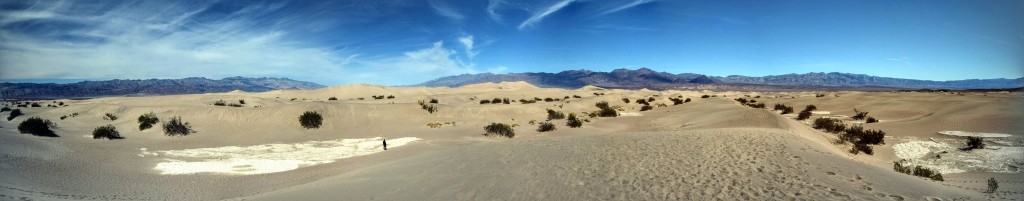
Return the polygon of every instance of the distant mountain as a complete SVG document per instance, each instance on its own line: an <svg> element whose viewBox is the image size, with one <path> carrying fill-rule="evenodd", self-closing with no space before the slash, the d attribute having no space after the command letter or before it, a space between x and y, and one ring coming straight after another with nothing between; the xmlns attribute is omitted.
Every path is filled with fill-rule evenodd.
<svg viewBox="0 0 1024 201"><path fill-rule="evenodd" d="M1024 87L1024 78L1010 79L976 79L949 81L932 81L882 77L858 74L840 73L813 73L777 75L760 77L742 76L735 75L723 77L707 76L699 74L687 73L675 74L663 72L658 72L645 68L635 70L623 69L617 69L610 72L596 72L585 70L572 70L555 73L465 74L440 78L420 84L426 86L448 86L453 87L476 83L510 81L525 81L538 86L545 87L577 88L587 85L591 85L612 88L648 88L655 89L678 88L703 88L750 89L783 88L787 89L810 88L818 87L832 89L852 88L893 89L983 89L1014 88Z"/></svg>
<svg viewBox="0 0 1024 201"><path fill-rule="evenodd" d="M292 80L285 78L258 78L230 77L218 80L192 77L194 78L171 79L121 80L93 81L86 81L64 84L42 83L0 83L0 99L32 99L55 98L71 98L130 95L159 95L226 92L236 90L251 92L259 92L280 89L308 89L321 88L325 86L316 83Z"/></svg>

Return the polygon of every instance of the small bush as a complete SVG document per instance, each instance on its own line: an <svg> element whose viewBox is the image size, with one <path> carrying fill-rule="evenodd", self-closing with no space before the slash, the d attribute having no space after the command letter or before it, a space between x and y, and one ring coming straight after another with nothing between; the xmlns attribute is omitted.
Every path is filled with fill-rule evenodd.
<svg viewBox="0 0 1024 201"><path fill-rule="evenodd" d="M684 100L683 99L675 98L669 98L669 100L673 102L673 105L679 105L684 103Z"/></svg>
<svg viewBox="0 0 1024 201"><path fill-rule="evenodd" d="M711 96L707 95L702 95L701 98L708 98Z"/></svg>
<svg viewBox="0 0 1024 201"><path fill-rule="evenodd" d="M123 138L116 129L117 128L112 125L107 124L109 125L102 126L95 128L92 134L94 139L101 139L105 138L111 140L119 139L123 139Z"/></svg>
<svg viewBox="0 0 1024 201"><path fill-rule="evenodd" d="M765 104L763 103L750 103L746 105L752 108L764 109L765 108Z"/></svg>
<svg viewBox="0 0 1024 201"><path fill-rule="evenodd" d="M596 112L596 116L605 117L617 117L619 112L609 106L609 105L606 101L602 101L597 103L594 105L600 109L600 110Z"/></svg>
<svg viewBox="0 0 1024 201"><path fill-rule="evenodd" d="M478 103L483 104L490 104L491 102L490 100L484 99L485 100L480 100L480 102Z"/></svg>
<svg viewBox="0 0 1024 201"><path fill-rule="evenodd" d="M541 122L537 130L539 132L544 132L557 130L554 124L549 122Z"/></svg>
<svg viewBox="0 0 1024 201"><path fill-rule="evenodd" d="M158 118L154 113L151 112L146 114L141 115L138 117L139 129L141 131L153 127L151 126L160 121L159 120Z"/></svg>
<svg viewBox="0 0 1024 201"><path fill-rule="evenodd" d="M434 99L432 98L429 103L436 104L437 104L440 102L436 99Z"/></svg>
<svg viewBox="0 0 1024 201"><path fill-rule="evenodd" d="M546 102L552 102L556 100L552 98L551 98L544 98L543 100Z"/></svg>
<svg viewBox="0 0 1024 201"><path fill-rule="evenodd" d="M11 110L7 119L9 121L13 120L14 119L19 116L23 115L22 111L19 109L15 109Z"/></svg>
<svg viewBox="0 0 1024 201"><path fill-rule="evenodd" d="M510 100L507 98L503 98L502 101L503 104L510 104Z"/></svg>
<svg viewBox="0 0 1024 201"><path fill-rule="evenodd" d="M642 105L640 111L645 111L653 109L653 107L649 105L644 105L643 107Z"/></svg>
<svg viewBox="0 0 1024 201"><path fill-rule="evenodd" d="M995 178L991 178L987 180L987 188L985 192L986 193L995 193L996 191L999 187L998 183Z"/></svg>
<svg viewBox="0 0 1024 201"><path fill-rule="evenodd" d="M4 106L6 107L0 108L0 112L4 112L11 111L11 108Z"/></svg>
<svg viewBox="0 0 1024 201"><path fill-rule="evenodd" d="M781 114L789 114L794 112L793 108L788 106L787 105L784 109L783 107Z"/></svg>
<svg viewBox="0 0 1024 201"><path fill-rule="evenodd" d="M226 102L222 100L220 100L216 101L213 105L218 106L226 106ZM294 98L293 99L294 101Z"/></svg>
<svg viewBox="0 0 1024 201"><path fill-rule="evenodd" d="M514 131L514 129L510 125L502 123L491 123L490 125L486 126L485 127L485 136L493 135L497 135L506 137L511 138L515 136Z"/></svg>
<svg viewBox="0 0 1024 201"><path fill-rule="evenodd" d="M861 153L861 152L869 155L873 155L873 148L867 144L855 143L851 148L850 153L855 154Z"/></svg>
<svg viewBox="0 0 1024 201"><path fill-rule="evenodd" d="M103 118L105 120L107 120L114 121L118 119L118 118L119 117L114 114L110 113L106 113Z"/></svg>
<svg viewBox="0 0 1024 201"><path fill-rule="evenodd" d="M579 99L579 98L583 98L582 97L578 95L574 95L571 97Z"/></svg>
<svg viewBox="0 0 1024 201"><path fill-rule="evenodd" d="M983 149L985 146L981 137L974 137L972 136L967 138L967 140L965 144L966 146L960 149L963 151L970 151L976 149Z"/></svg>
<svg viewBox="0 0 1024 201"><path fill-rule="evenodd" d="M565 118L565 115L561 112L549 109L547 109L547 111L548 117L547 115L548 120L563 119Z"/></svg>
<svg viewBox="0 0 1024 201"><path fill-rule="evenodd" d="M938 171L932 170L922 166L915 166L911 167L911 166L904 165L905 159L901 159L903 160L895 161L893 166L895 171L905 174L928 178L933 180L940 181L944 181L943 176Z"/></svg>
<svg viewBox="0 0 1024 201"><path fill-rule="evenodd" d="M326 100L333 101L339 100L337 98L332 96L333 97L330 97Z"/></svg>
<svg viewBox="0 0 1024 201"><path fill-rule="evenodd" d="M165 135L172 136L186 136L194 132L191 127L189 123L182 120L181 121L181 117L177 116L173 117L167 122L162 125Z"/></svg>
<svg viewBox="0 0 1024 201"><path fill-rule="evenodd" d="M18 129L20 133L27 134L31 134L35 136L50 137L59 137L56 133L50 129L57 126L49 120L36 117L30 117L18 125Z"/></svg>
<svg viewBox="0 0 1024 201"><path fill-rule="evenodd" d="M627 104L630 103L630 99L628 98L622 98L622 101Z"/></svg>
<svg viewBox="0 0 1024 201"><path fill-rule="evenodd" d="M817 109L815 105L807 105L803 111L813 111Z"/></svg>
<svg viewBox="0 0 1024 201"><path fill-rule="evenodd" d="M797 120L805 120L811 117L812 114L811 111L805 110L799 113L797 117Z"/></svg>
<svg viewBox="0 0 1024 201"><path fill-rule="evenodd" d="M737 99L733 99L742 104L747 104L748 102L749 101L743 98L735 98Z"/></svg>
<svg viewBox="0 0 1024 201"><path fill-rule="evenodd" d="M824 130L828 132L837 133L841 132L845 130L845 126L841 121L837 119L825 118L818 118L813 122L812 127L816 129L820 129Z"/></svg>
<svg viewBox="0 0 1024 201"><path fill-rule="evenodd" d="M314 111L307 111L300 115L299 119L300 125L304 128L308 129L312 129L319 128L322 124L322 116L318 113Z"/></svg>
<svg viewBox="0 0 1024 201"><path fill-rule="evenodd" d="M244 99L240 99L239 102L239 104L243 105L247 103L246 102Z"/></svg>
<svg viewBox="0 0 1024 201"><path fill-rule="evenodd" d="M876 118L872 117L867 117L866 122L867 123L876 123L879 121Z"/></svg>
<svg viewBox="0 0 1024 201"><path fill-rule="evenodd" d="M33 102L32 104L31 102L31 107L40 107L42 106L38 103Z"/></svg>
<svg viewBox="0 0 1024 201"><path fill-rule="evenodd" d="M577 128L582 126L582 122L579 120L575 114L576 113L570 113L568 116L566 125L571 128Z"/></svg>
<svg viewBox="0 0 1024 201"><path fill-rule="evenodd" d="M855 120L862 120L866 118L868 113L869 112L863 112L859 111L856 109L854 109L854 110L856 114L854 116L850 117Z"/></svg>
<svg viewBox="0 0 1024 201"><path fill-rule="evenodd" d="M396 97L393 95L389 95L385 98L389 99L393 99Z"/></svg>

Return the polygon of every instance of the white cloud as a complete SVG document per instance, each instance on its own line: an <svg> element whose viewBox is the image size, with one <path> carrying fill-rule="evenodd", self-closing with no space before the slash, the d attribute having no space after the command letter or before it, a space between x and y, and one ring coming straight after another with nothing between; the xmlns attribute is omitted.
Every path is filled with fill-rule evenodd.
<svg viewBox="0 0 1024 201"><path fill-rule="evenodd" d="M436 0L430 0L432 1L428 1L428 3L435 12L439 15L450 18L456 20L461 20L465 18L464 16L455 10L444 2L440 2Z"/></svg>
<svg viewBox="0 0 1024 201"><path fill-rule="evenodd" d="M631 8L637 6L644 4L653 2L655 0L635 0L633 1L628 3L602 12L598 15L605 15L617 12Z"/></svg>
<svg viewBox="0 0 1024 201"><path fill-rule="evenodd" d="M468 36L459 37L458 40L463 46L467 57L471 60L476 56L476 55L480 53L474 49L474 40L473 35L466 35Z"/></svg>
<svg viewBox="0 0 1024 201"><path fill-rule="evenodd" d="M468 73L477 73L474 69L474 64L461 61L455 57L456 51L445 47L443 41L438 41L433 43L430 47L406 52L399 56L370 59L356 59L355 62L364 68L368 68L365 72L357 77L352 77L351 81L358 82L381 81L386 79L391 82L381 84L415 84L439 77L444 76Z"/></svg>
<svg viewBox="0 0 1024 201"><path fill-rule="evenodd" d="M502 5L507 3L502 0L488 0L488 5L486 9L487 12L489 17L493 20L497 22L501 22L502 21L502 17L497 11Z"/></svg>
<svg viewBox="0 0 1024 201"><path fill-rule="evenodd" d="M540 12L535 13L529 18L521 23L517 28L521 30L525 28L533 25L541 21L549 15L554 13L567 6L571 4L575 0L563 0L548 7Z"/></svg>

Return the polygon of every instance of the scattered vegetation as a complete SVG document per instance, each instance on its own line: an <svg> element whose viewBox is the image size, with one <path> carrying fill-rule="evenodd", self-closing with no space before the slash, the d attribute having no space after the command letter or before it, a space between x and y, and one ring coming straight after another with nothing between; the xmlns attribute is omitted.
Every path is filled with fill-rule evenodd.
<svg viewBox="0 0 1024 201"><path fill-rule="evenodd" d="M326 100L333 101L339 100L337 98L332 96L333 97L330 97Z"/></svg>
<svg viewBox="0 0 1024 201"><path fill-rule="evenodd" d="M978 137L970 136L971 137L967 137L967 140L965 144L966 146L960 149L963 151L970 151L976 149L981 149L985 148L985 145L982 138Z"/></svg>
<svg viewBox="0 0 1024 201"><path fill-rule="evenodd" d="M393 99L396 97L393 95L389 95L385 98L388 99Z"/></svg>
<svg viewBox="0 0 1024 201"><path fill-rule="evenodd" d="M680 98L676 98L670 97L669 100L673 102L673 105L678 105L690 102L690 99L688 98L684 99Z"/></svg>
<svg viewBox="0 0 1024 201"><path fill-rule="evenodd" d="M868 113L869 112L864 112L858 111L855 107L854 112L857 113L853 116L851 118L855 120L862 120L866 118Z"/></svg>
<svg viewBox="0 0 1024 201"><path fill-rule="evenodd" d="M490 104L491 102L491 101L487 99L483 99L482 101L481 99L479 103L482 104Z"/></svg>
<svg viewBox="0 0 1024 201"><path fill-rule="evenodd" d="M519 102L523 104L531 104L536 102L536 100L530 100L524 99L520 99Z"/></svg>
<svg viewBox="0 0 1024 201"><path fill-rule="evenodd" d="M35 102L31 103L31 107L40 107L42 106L38 103Z"/></svg>
<svg viewBox="0 0 1024 201"><path fill-rule="evenodd" d="M599 108L599 111L595 112L596 116L605 117L616 117L619 115L617 111L609 106L608 102L604 101L602 101L595 104L595 106Z"/></svg>
<svg viewBox="0 0 1024 201"><path fill-rule="evenodd" d="M226 106L226 102L222 100L217 100L219 101L214 101L216 102L212 105L219 106ZM293 99L294 101L294 98Z"/></svg>
<svg viewBox="0 0 1024 201"><path fill-rule="evenodd" d="M114 114L110 113L106 113L103 118L105 120L114 121L118 119L118 118L119 117Z"/></svg>
<svg viewBox="0 0 1024 201"><path fill-rule="evenodd" d="M582 122L578 119L575 113L570 113L568 116L566 125L571 128L577 128L582 126Z"/></svg>
<svg viewBox="0 0 1024 201"><path fill-rule="evenodd" d="M113 125L109 125L102 126L95 128L92 134L94 139L101 139L105 138L111 140L119 139L123 139L125 137L122 137Z"/></svg>
<svg viewBox="0 0 1024 201"><path fill-rule="evenodd" d="M139 129L140 131L151 128L155 123L159 122L159 120L155 113L150 112L150 113L145 114L141 115L138 117Z"/></svg>
<svg viewBox="0 0 1024 201"><path fill-rule="evenodd" d="M196 132L192 130L191 126L188 122L182 121L180 116L176 116L171 118L168 122L166 122L162 125L165 135L172 136L186 136L190 134Z"/></svg>
<svg viewBox="0 0 1024 201"><path fill-rule="evenodd" d="M0 108L0 112L4 112L11 111L11 108L4 106L6 107Z"/></svg>
<svg viewBox="0 0 1024 201"><path fill-rule="evenodd" d="M47 119L43 119L38 117L30 117L18 125L18 129L20 133L27 134L31 134L35 136L50 137L60 137L50 128L55 128L56 124Z"/></svg>
<svg viewBox="0 0 1024 201"><path fill-rule="evenodd" d="M929 178L936 180L942 180L942 173L939 173L939 171L930 169L921 165L907 166L903 164L907 160L900 160L893 163L893 169L898 172L907 174Z"/></svg>
<svg viewBox="0 0 1024 201"><path fill-rule="evenodd" d="M565 118L565 115L561 112L550 109L547 109L547 116L548 120L563 119Z"/></svg>
<svg viewBox="0 0 1024 201"><path fill-rule="evenodd" d="M807 105L803 111L813 111L817 109L818 108L814 105Z"/></svg>
<svg viewBox="0 0 1024 201"><path fill-rule="evenodd" d="M9 121L13 120L14 119L19 116L23 115L22 111L19 109L15 109L11 110L7 119Z"/></svg>
<svg viewBox="0 0 1024 201"><path fill-rule="evenodd" d="M502 123L491 123L491 124L484 127L485 131L486 131L484 135L486 136L493 135L497 135L506 137L511 138L515 136L514 129L510 125Z"/></svg>
<svg viewBox="0 0 1024 201"><path fill-rule="evenodd" d="M854 144L850 151L851 153L856 154L862 152L871 155L873 154L873 149L868 145L884 144L884 137L886 133L880 130L866 130L862 127L858 125L848 127L840 120L828 118L817 118L811 126L816 129L821 129L831 133L839 134L839 142L844 143L848 142Z"/></svg>
<svg viewBox="0 0 1024 201"><path fill-rule="evenodd" d="M314 129L319 128L322 124L322 117L318 112L312 111L307 111L300 115L299 120L300 124L303 128L310 129Z"/></svg>
<svg viewBox="0 0 1024 201"><path fill-rule="evenodd" d="M653 109L653 107L649 105L643 105L642 107L641 105L640 111L645 111Z"/></svg>
<svg viewBox="0 0 1024 201"><path fill-rule="evenodd" d="M579 98L583 98L582 97L578 95L574 95L571 97L579 99Z"/></svg>
<svg viewBox="0 0 1024 201"><path fill-rule="evenodd" d="M73 113L69 115L62 115L60 118L60 120L63 120L67 118L72 117L70 118L76 117L80 114L76 112Z"/></svg>
<svg viewBox="0 0 1024 201"><path fill-rule="evenodd" d="M554 124L550 122L541 122L537 130L539 132L545 132L557 130Z"/></svg>
<svg viewBox="0 0 1024 201"><path fill-rule="evenodd" d="M238 103L242 105L246 104L246 101L243 99L241 99L237 102L240 102Z"/></svg>
<svg viewBox="0 0 1024 201"><path fill-rule="evenodd" d="M437 103L436 99L432 99L430 104L426 103L422 100L418 101L418 104L422 107L420 108L424 110L429 112L427 113L434 113L438 111Z"/></svg>
<svg viewBox="0 0 1024 201"><path fill-rule="evenodd" d="M437 104L440 102L436 99L432 98L429 102L429 103L433 104Z"/></svg>

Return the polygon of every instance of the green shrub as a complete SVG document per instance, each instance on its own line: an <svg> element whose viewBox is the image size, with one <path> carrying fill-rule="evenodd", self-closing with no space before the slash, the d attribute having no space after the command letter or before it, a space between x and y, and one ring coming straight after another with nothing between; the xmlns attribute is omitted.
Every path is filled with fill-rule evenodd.
<svg viewBox="0 0 1024 201"><path fill-rule="evenodd" d="M300 115L299 119L300 125L304 128L308 129L312 129L319 128L322 124L322 117L318 112L312 111L307 111Z"/></svg>
<svg viewBox="0 0 1024 201"><path fill-rule="evenodd" d="M564 113L550 109L547 109L548 119L549 120L562 119L566 118L565 117Z"/></svg>
<svg viewBox="0 0 1024 201"><path fill-rule="evenodd" d="M11 110L7 119L9 121L13 120L14 119L19 116L23 115L22 111L19 109L15 109Z"/></svg>
<svg viewBox="0 0 1024 201"><path fill-rule="evenodd" d="M151 112L139 116L139 130L145 130L153 127L153 124L155 124L161 120L155 116L157 115Z"/></svg>
<svg viewBox="0 0 1024 201"><path fill-rule="evenodd" d="M541 122L537 130L539 132L545 132L557 130L554 124L549 122Z"/></svg>
<svg viewBox="0 0 1024 201"><path fill-rule="evenodd" d="M494 135L504 136L505 137L512 138L515 136L514 129L510 125L502 123L491 123L490 125L486 126L485 127L485 136Z"/></svg>
<svg viewBox="0 0 1024 201"><path fill-rule="evenodd" d="M194 132L191 127L189 123L182 120L180 116L175 116L170 119L170 121L166 122L162 125L165 135L172 136L186 136Z"/></svg>
<svg viewBox="0 0 1024 201"><path fill-rule="evenodd" d="M26 134L30 134L35 136L50 137L60 137L50 129L56 127L56 124L47 119L43 119L38 117L30 117L18 125L18 129L20 133Z"/></svg>
<svg viewBox="0 0 1024 201"><path fill-rule="evenodd" d="M576 113L570 113L568 116L566 125L571 128L577 128L582 126L582 122L579 120L575 114Z"/></svg>
<svg viewBox="0 0 1024 201"><path fill-rule="evenodd" d="M112 125L107 124L109 125L102 126L95 128L92 134L94 139L101 139L105 138L111 140L119 139L123 139L123 138L116 129L117 128Z"/></svg>

